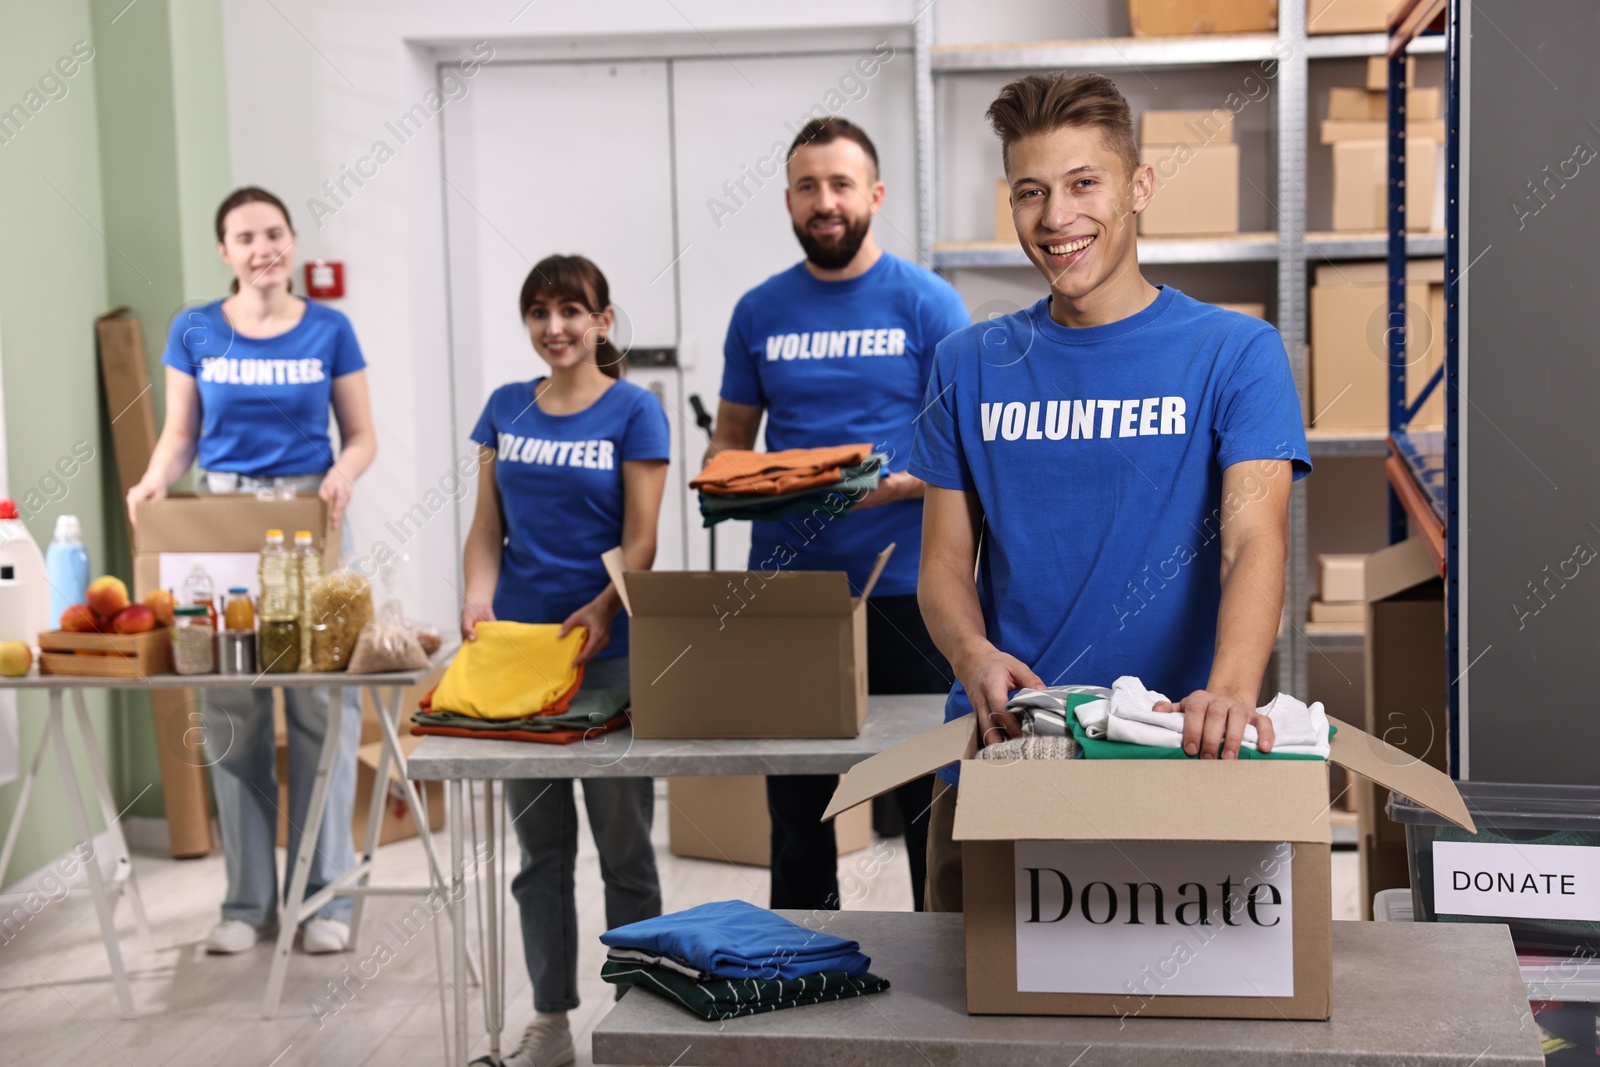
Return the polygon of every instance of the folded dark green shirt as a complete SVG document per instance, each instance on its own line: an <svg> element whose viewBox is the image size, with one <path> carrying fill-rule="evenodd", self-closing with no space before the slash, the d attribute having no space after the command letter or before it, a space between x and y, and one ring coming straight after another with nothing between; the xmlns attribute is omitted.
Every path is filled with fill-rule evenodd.
<svg viewBox="0 0 1600 1067"><path fill-rule="evenodd" d="M506 720L488 720L446 711L416 711L411 718L415 723L429 726L459 728L491 733L498 731L532 731L536 732L577 729L582 730L602 724L627 708L630 703L629 693L623 690L581 689L571 702L567 712Z"/></svg>

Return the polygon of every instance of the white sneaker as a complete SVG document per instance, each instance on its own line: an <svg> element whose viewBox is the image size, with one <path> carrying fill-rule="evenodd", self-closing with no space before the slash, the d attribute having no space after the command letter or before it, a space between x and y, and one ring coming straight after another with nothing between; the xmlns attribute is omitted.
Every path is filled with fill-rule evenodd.
<svg viewBox="0 0 1600 1067"><path fill-rule="evenodd" d="M504 1060L505 1067L571 1067L576 1059L570 1031L565 1013L541 1014L526 1028L516 1051Z"/></svg>
<svg viewBox="0 0 1600 1067"><path fill-rule="evenodd" d="M349 926L345 922L323 918L313 918L304 925L302 933L302 949L308 954L326 954L346 951L349 940Z"/></svg>
<svg viewBox="0 0 1600 1067"><path fill-rule="evenodd" d="M210 954L229 955L242 953L252 948L260 938L260 932L254 927L242 921L229 919L215 925L205 941L206 952Z"/></svg>

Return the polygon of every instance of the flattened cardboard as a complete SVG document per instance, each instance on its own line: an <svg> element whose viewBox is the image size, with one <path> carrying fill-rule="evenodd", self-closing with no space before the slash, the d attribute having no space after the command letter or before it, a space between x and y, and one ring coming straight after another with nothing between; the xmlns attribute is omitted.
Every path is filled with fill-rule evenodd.
<svg viewBox="0 0 1600 1067"><path fill-rule="evenodd" d="M1006 763L973 759L964 762L952 836L957 841L1012 840L1020 836L1016 811L1026 810L1026 838L1037 840L1173 841L1178 840L1331 842L1325 775L1320 764L1301 761L1133 760L1021 761Z"/></svg>
<svg viewBox="0 0 1600 1067"><path fill-rule="evenodd" d="M1234 139L1233 113L1224 107L1210 110L1147 110L1140 114L1140 143L1149 145L1232 143Z"/></svg>
<svg viewBox="0 0 1600 1067"><path fill-rule="evenodd" d="M105 393L121 492L123 496L142 478L157 440L156 420L140 320L124 306L103 316L96 321L102 382Z"/></svg>

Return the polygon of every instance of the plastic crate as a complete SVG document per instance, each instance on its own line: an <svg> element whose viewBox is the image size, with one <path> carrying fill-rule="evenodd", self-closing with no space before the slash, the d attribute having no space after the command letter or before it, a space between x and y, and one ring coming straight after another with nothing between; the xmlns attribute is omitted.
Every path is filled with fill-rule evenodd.
<svg viewBox="0 0 1600 1067"><path fill-rule="evenodd" d="M1512 916L1440 915L1435 911L1434 848L1439 841L1558 845L1600 848L1600 787L1569 785L1542 785L1462 781L1456 783L1480 832L1474 837L1405 797L1391 793L1386 809L1390 818L1405 827L1414 916L1418 922L1486 922L1507 924L1518 950L1594 957L1600 953L1600 920L1536 919Z"/></svg>

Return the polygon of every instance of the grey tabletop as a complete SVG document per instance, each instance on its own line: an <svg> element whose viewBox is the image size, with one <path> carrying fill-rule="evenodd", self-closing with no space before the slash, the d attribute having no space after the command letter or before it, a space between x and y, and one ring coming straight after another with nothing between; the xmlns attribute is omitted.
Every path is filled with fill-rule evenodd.
<svg viewBox="0 0 1600 1067"><path fill-rule="evenodd" d="M223 675L219 674L182 675L174 673L155 674L135 678L48 674L41 675L36 670L23 677L0 677L0 689L36 690L61 689L183 689L206 688L295 688L315 686L366 687L405 687L416 685L435 668L430 667L409 671L359 675L346 672L321 672Z"/></svg>
<svg viewBox="0 0 1600 1067"><path fill-rule="evenodd" d="M408 758L408 773L412 779L473 779L630 777L720 774L839 774L865 759L943 722L944 694L869 697L869 713L862 731L855 739L812 739L639 740L626 728L565 745L433 736L427 736Z"/></svg>
<svg viewBox="0 0 1600 1067"><path fill-rule="evenodd" d="M1418 1064L1494 1067L1544 1064L1508 930L1499 925L1334 922L1333 1011L1326 1022L987 1016L966 1015L962 916L955 914L842 912L826 925L826 932L858 940L892 988L883 994L718 1022L707 1022L659 996L631 989L592 1032L593 1061L598 1064L759 1065L825 1063L839 1067L909 1067L977 1065L1132 1067L1271 1065L1275 1067Z"/></svg>

